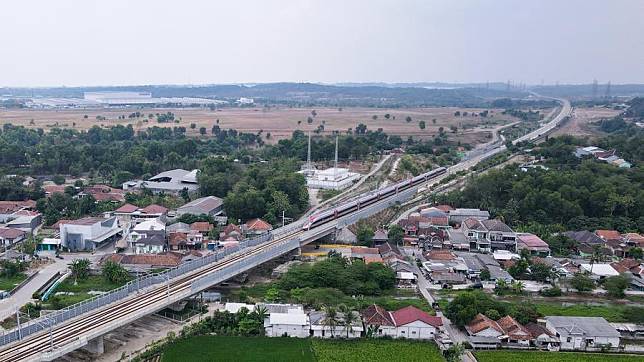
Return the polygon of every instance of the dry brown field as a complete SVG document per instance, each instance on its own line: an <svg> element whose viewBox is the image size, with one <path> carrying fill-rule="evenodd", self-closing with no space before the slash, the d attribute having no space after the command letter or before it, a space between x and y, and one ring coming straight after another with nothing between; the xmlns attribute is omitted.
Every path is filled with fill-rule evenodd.
<svg viewBox="0 0 644 362"><path fill-rule="evenodd" d="M574 108L572 118L562 127L553 133L554 136L565 134L580 136L597 136L602 134L596 128L592 127L591 123L599 121L603 119L611 118L619 114L622 111L599 107L582 107L580 108Z"/></svg>
<svg viewBox="0 0 644 362"><path fill-rule="evenodd" d="M8 109L0 110L0 124L10 123L31 128L42 128L46 130L55 127L68 127L80 130L88 129L95 125L107 127L119 124L125 125L132 124L137 131L154 126L166 127L183 126L188 129L188 133L198 137L199 127L206 127L208 135L218 119L221 129L235 129L241 132L257 132L262 129L265 136L270 131L271 139L266 141L270 143L290 136L294 130L313 131L320 125L324 125L324 134L331 134L335 129L343 133L350 128L354 129L360 123L365 123L371 131L381 128L387 133L404 137L411 136L422 139L438 134L439 127L443 127L450 137L469 143L478 143L486 140L490 129L501 124L516 121L513 117L500 114L501 109L492 109L490 118L454 116L455 111L479 112L484 109L468 109L448 107L395 109L363 108L279 108L258 108L225 108L216 110L202 109L170 108L80 109L58 110ZM173 112L180 123L158 123L155 119L145 120L148 114ZM136 111L146 116L135 120L127 118L129 114ZM459 130L456 134L451 134L449 127L453 125L457 126ZM418 125L421 120L425 121L427 129L421 130ZM306 123L308 116L313 118L313 124ZM106 120L96 120L97 116L105 116ZM189 129L192 122L197 126L194 130ZM408 115L412 118L412 122L405 122ZM390 114L390 119L386 119L384 114ZM314 109L318 115L311 116ZM123 115L126 119L117 119ZM468 128L463 132L462 127ZM374 114L378 119L373 119Z"/></svg>

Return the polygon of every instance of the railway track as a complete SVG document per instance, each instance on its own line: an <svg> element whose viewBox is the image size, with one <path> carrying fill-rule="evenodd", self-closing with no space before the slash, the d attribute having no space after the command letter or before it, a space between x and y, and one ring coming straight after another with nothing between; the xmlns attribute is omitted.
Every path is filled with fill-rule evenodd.
<svg viewBox="0 0 644 362"><path fill-rule="evenodd" d="M40 359L40 355L50 351L51 347L50 341L53 340L54 348L80 341L80 337L94 329L122 320L127 320L129 313L145 308L150 309L150 313L164 307L163 300L175 295L180 295L190 292L193 280L203 277L250 256L258 254L287 240L295 238L305 232L301 230L295 233L270 241L224 259L214 264L206 266L182 277L170 280L168 284L156 285L151 289L100 309L93 313L81 316L59 326L51 332L51 338L48 331L33 334L18 342L0 349L0 361L26 361Z"/></svg>

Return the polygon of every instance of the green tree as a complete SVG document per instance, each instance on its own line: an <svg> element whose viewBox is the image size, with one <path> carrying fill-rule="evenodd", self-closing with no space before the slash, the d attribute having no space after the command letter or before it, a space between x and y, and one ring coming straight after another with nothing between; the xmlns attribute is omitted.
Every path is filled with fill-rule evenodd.
<svg viewBox="0 0 644 362"><path fill-rule="evenodd" d="M85 258L81 259L77 259L73 261L70 266L71 273L73 277L74 277L76 281L85 279L88 277L91 263L89 259Z"/></svg>
<svg viewBox="0 0 644 362"><path fill-rule="evenodd" d="M272 303L280 300L279 289L275 286L271 286L267 291L264 298L267 301Z"/></svg>
<svg viewBox="0 0 644 362"><path fill-rule="evenodd" d="M497 320L501 318L501 316L497 310L495 309L486 310L484 314L488 317L493 320Z"/></svg>
<svg viewBox="0 0 644 362"><path fill-rule="evenodd" d="M486 281L490 280L491 277L490 272L488 268L486 268L482 270L480 274L480 278L482 281Z"/></svg>
<svg viewBox="0 0 644 362"><path fill-rule="evenodd" d="M576 273L570 281L570 285L579 292L587 292L591 291L595 289L595 282L591 278L584 274L580 273Z"/></svg>
<svg viewBox="0 0 644 362"><path fill-rule="evenodd" d="M618 275L612 276L605 279L603 283L604 288L606 289L609 296L617 298L621 298L625 296L624 291L629 287L630 281L628 277L622 274Z"/></svg>
<svg viewBox="0 0 644 362"><path fill-rule="evenodd" d="M637 260L639 260L643 259L644 255L643 249L639 247L634 247L628 251L628 254L633 258Z"/></svg>
<svg viewBox="0 0 644 362"><path fill-rule="evenodd" d="M541 282L545 282L549 280L552 276L552 270L547 264L537 263L530 266L530 275L533 280Z"/></svg>
<svg viewBox="0 0 644 362"><path fill-rule="evenodd" d="M421 120L419 123L419 127L422 131L423 130L426 128L426 124L424 120Z"/></svg>
<svg viewBox="0 0 644 362"><path fill-rule="evenodd" d="M334 307L328 306L324 306L323 310L325 314L325 316L322 321L322 324L330 329L332 338L335 336L336 327L340 324L340 320L337 311Z"/></svg>
<svg viewBox="0 0 644 362"><path fill-rule="evenodd" d="M445 352L445 358L447 362L456 362L461 361L462 357L465 352L465 347L462 343L458 342L460 343L456 343L448 348Z"/></svg>
<svg viewBox="0 0 644 362"><path fill-rule="evenodd" d="M119 264L110 260L109 260L103 264L102 271L102 275L105 280L113 284L123 284L129 279L129 275L127 271Z"/></svg>
<svg viewBox="0 0 644 362"><path fill-rule="evenodd" d="M397 245L403 242L405 232L404 231L399 225L392 225L389 227L388 234L388 240L393 243Z"/></svg>
<svg viewBox="0 0 644 362"><path fill-rule="evenodd" d="M412 117L410 116L406 116L406 117L405 119L407 123L410 123L412 121Z"/></svg>
<svg viewBox="0 0 644 362"><path fill-rule="evenodd" d="M361 225L356 234L357 239L360 243L364 245L371 246L374 234L374 232L373 228L368 225L364 224L366 225Z"/></svg>

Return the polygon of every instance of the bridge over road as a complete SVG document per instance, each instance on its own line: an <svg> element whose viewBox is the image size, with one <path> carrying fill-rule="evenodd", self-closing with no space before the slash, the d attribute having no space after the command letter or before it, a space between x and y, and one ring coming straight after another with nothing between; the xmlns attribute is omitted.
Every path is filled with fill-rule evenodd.
<svg viewBox="0 0 644 362"><path fill-rule="evenodd" d="M294 223L278 229L257 239L245 240L235 249L222 251L182 265L165 273L156 274L135 280L120 288L32 321L0 337L0 361L17 361L30 360L49 361L82 347L102 352L102 335L198 293L203 290L249 270L261 264L297 249L301 246L331 233L340 228L372 215L397 203L403 202L412 197L423 183L340 218L332 220L309 230L303 229L304 221Z"/></svg>

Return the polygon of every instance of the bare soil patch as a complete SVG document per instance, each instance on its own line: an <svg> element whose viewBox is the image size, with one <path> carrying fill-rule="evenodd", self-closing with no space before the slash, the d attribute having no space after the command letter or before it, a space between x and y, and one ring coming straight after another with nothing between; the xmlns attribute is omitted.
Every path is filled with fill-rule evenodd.
<svg viewBox="0 0 644 362"><path fill-rule="evenodd" d="M46 130L56 127L65 127L83 130L88 129L95 125L107 127L119 124L123 125L132 124L138 131L153 126L166 127L185 126L191 136L199 136L199 128L205 127L209 136L213 126L218 123L222 129L235 129L239 131L256 133L262 130L264 135L270 133L271 137L265 141L271 143L290 136L294 130L314 131L321 125L325 126L322 134L330 134L334 131L345 132L363 122L371 130L383 129L388 134L399 135L405 139L409 136L422 139L438 134L440 126L451 135L450 126L456 126L459 130L451 137L470 143L485 140L488 133L487 129L499 124L507 123L517 120L509 115L501 115L501 109L490 110L491 117L485 118L470 115L484 110L447 107L392 109L366 108L298 108L278 107L264 108L252 108L194 109L151 108L43 110L21 109L0 109L0 124L10 123L31 128L42 128ZM179 123L158 123L155 118L147 120L149 114L165 113L173 112ZM132 119L128 118L129 113L141 112L145 117ZM468 116L453 116L457 110L461 112L468 111ZM423 131L419 126L419 121L425 121L426 127ZM310 125L307 121L308 116L314 120ZM193 129L189 129L192 122L197 126ZM412 118L411 122L406 121L407 116ZM104 120L98 120L97 116L104 117ZM314 109L317 115L311 114ZM384 117L389 113L389 119ZM125 115L125 119L118 118Z"/></svg>

